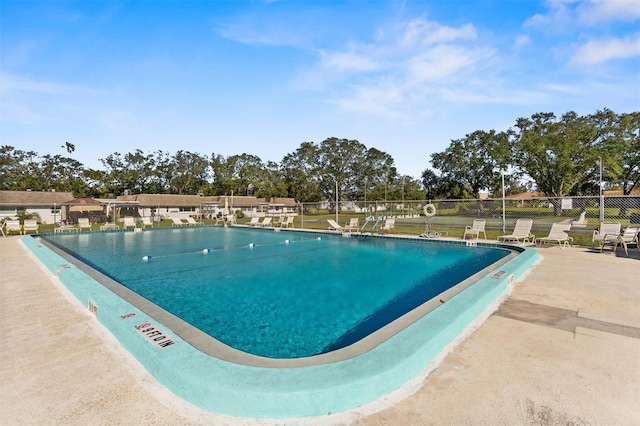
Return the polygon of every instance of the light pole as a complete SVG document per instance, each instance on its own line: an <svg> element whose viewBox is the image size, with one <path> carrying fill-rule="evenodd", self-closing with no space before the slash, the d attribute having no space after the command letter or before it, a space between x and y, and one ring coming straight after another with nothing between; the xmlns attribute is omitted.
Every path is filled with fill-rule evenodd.
<svg viewBox="0 0 640 426"><path fill-rule="evenodd" d="M339 207L338 184L337 180L334 176L333 178L335 183L335 193L336 213L336 223L339 223L339 216L338 218L339 212Z"/></svg>
<svg viewBox="0 0 640 426"><path fill-rule="evenodd" d="M367 182L367 178L365 175L364 182L364 208L365 212L366 212L367 211L366 200ZM366 217L366 213L365 214L365 218Z"/></svg>
<svg viewBox="0 0 640 426"><path fill-rule="evenodd" d="M505 185L504 170L501 170L502 190L502 229L503 233L506 232L506 219L505 215L506 211L505 206Z"/></svg>
<svg viewBox="0 0 640 426"><path fill-rule="evenodd" d="M600 156L598 157L599 169L599 186L600 208L600 223L604 222L604 207L603 186L603 170L602 157Z"/></svg>
<svg viewBox="0 0 640 426"><path fill-rule="evenodd" d="M405 179L403 176L402 181L402 216L404 219L405 215L404 196L404 191Z"/></svg>

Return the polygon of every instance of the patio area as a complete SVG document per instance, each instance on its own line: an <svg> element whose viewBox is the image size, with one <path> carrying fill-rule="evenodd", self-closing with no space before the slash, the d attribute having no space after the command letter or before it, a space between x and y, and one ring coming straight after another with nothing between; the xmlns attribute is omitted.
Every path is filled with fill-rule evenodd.
<svg viewBox="0 0 640 426"><path fill-rule="evenodd" d="M382 399L351 412L329 414L311 419L295 419L291 424L413 425L424 424L640 424L640 249L632 248L628 259L620 247L616 254L607 248L603 253L583 247L560 248L551 246L540 249L542 260L523 281L515 284L512 294L470 337L460 343L431 374ZM161 387L115 339L25 249L17 236L0 238L1 289L0 408L7 424L128 424L151 425L240 424L284 424L284 420L240 419L207 413L180 400Z"/></svg>

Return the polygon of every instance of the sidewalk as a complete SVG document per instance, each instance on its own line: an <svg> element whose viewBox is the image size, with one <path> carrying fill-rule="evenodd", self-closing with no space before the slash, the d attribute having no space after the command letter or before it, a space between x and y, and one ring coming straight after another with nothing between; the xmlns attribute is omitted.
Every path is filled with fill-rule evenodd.
<svg viewBox="0 0 640 426"><path fill-rule="evenodd" d="M561 249L549 246L540 250L543 259L522 283L518 283L509 299L472 335L458 346L428 378L417 392L388 409L382 400L379 408L362 410L315 419L314 424L355 423L365 425L468 424L640 424L640 250L632 249L628 259L620 248L616 257L610 250L601 253L584 248ZM71 303L53 276L44 271L15 237L0 238L0 263L2 270L0 281L0 411L3 415L3 424L47 424L58 425L103 424L167 425L216 424L259 424L264 422L210 415L179 400L157 384L74 299Z"/></svg>

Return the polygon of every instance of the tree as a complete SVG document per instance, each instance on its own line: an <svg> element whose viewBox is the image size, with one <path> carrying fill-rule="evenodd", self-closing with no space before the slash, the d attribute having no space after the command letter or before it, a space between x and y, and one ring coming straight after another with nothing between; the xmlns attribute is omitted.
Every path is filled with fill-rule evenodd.
<svg viewBox="0 0 640 426"><path fill-rule="evenodd" d="M46 155L41 158L40 169L40 173L46 183L47 188L42 189L73 192L77 196L84 196L88 195L87 181L84 172L83 164L78 161L71 158L58 155L53 156Z"/></svg>
<svg viewBox="0 0 640 426"><path fill-rule="evenodd" d="M266 188L268 184L264 180L269 179L266 167L258 156L244 153L243 154L226 157L219 155L212 154L211 166L213 171L214 181L213 185L216 189L217 195L228 195L232 194L241 195L246 195L250 191L257 193L262 189L268 192Z"/></svg>
<svg viewBox="0 0 640 426"><path fill-rule="evenodd" d="M369 149L363 144L356 140L340 139L333 137L325 140L318 145L311 142L305 142L295 152L284 157L282 164L285 182L291 196L303 202L318 201L322 199L332 201L336 199L336 185L339 200L357 200L363 198L365 185L369 188L374 188L378 184L395 175L392 158L387 154L376 149Z"/></svg>
<svg viewBox="0 0 640 426"><path fill-rule="evenodd" d="M168 169L172 172L169 184L169 193L183 195L195 195L207 189L210 175L209 171L210 163L208 157L187 151L178 150L171 160L171 167Z"/></svg>
<svg viewBox="0 0 640 426"><path fill-rule="evenodd" d="M313 142L303 142L295 152L285 155L280 163L280 171L286 187L288 196L293 198L299 202L317 202L323 199L318 186L317 181L314 177L316 173L317 164L315 159L317 148Z"/></svg>
<svg viewBox="0 0 640 426"><path fill-rule="evenodd" d="M543 192L546 196L558 198L570 194L582 182L591 178L593 171L593 166L600 152L596 143L597 133L587 118L578 116L575 112L567 112L559 121L553 113L538 113L529 118L519 118L515 124L518 131L514 134L513 151L514 166L518 168L521 176L527 175L533 179L539 191ZM556 215L561 215L560 202L554 202Z"/></svg>
<svg viewBox="0 0 640 426"><path fill-rule="evenodd" d="M0 149L0 189L7 190L29 190L38 191L49 190L48 185L48 180L42 173L38 160L38 153L31 151L24 151L16 149L11 146L2 146Z"/></svg>
<svg viewBox="0 0 640 426"><path fill-rule="evenodd" d="M422 183L426 191L426 200L441 199L459 199L472 198L472 197L462 184L453 180L447 176L442 177L437 175L432 169L426 169L422 174Z"/></svg>
<svg viewBox="0 0 640 426"><path fill-rule="evenodd" d="M605 122L606 134L602 143L605 158L609 160L604 166L608 177L622 188L623 195L630 195L633 190L640 182L640 112L617 115L608 110L596 113L595 117Z"/></svg>
<svg viewBox="0 0 640 426"><path fill-rule="evenodd" d="M441 153L435 153L431 155L431 162L434 168L440 170L442 179L453 190L452 184L459 183L473 198L479 198L480 191L484 189L492 189L495 184L495 170L502 166L501 158L505 154L499 155L506 145L508 140L508 133L498 133L494 130L487 132L479 130L467 135L464 139L453 140L447 149ZM434 176L426 176L430 181Z"/></svg>

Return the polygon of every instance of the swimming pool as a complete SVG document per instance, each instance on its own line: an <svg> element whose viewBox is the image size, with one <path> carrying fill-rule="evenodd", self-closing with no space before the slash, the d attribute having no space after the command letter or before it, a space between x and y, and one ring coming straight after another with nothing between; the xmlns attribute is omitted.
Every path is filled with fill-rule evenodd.
<svg viewBox="0 0 640 426"><path fill-rule="evenodd" d="M426 281L424 271L435 269L428 262L439 245L426 241L404 241L393 238L345 238L295 231L236 230L221 228L82 234L75 236L47 236L79 251L85 260L146 295L154 297L158 287L170 287L162 303L174 313L158 316L146 305L136 306L134 298L122 297L95 281L96 276L30 237L23 240L49 269L58 276L79 300L97 314L98 318L157 379L180 397L206 410L246 417L285 417L310 416L352 408L375 399L397 388L420 371L505 290L509 280L519 277L538 255L534 250L524 250L499 266L500 271L488 270L464 290L454 295L446 294L443 305L440 300L422 303L433 296L424 293L415 282ZM202 295L212 291L212 286L221 286L214 299L241 320L248 317L260 330L247 339L252 345L261 335L278 342L252 348L253 361L234 353L217 357L193 348L208 347L200 334L189 342L188 322L198 322L203 310L178 311L189 303L171 304L177 299L206 304L210 309L212 302L202 302ZM367 308L355 319L349 317L329 340L313 345L311 352L294 352L307 337L300 330L287 333L299 321L305 330L313 322L321 322L320 330L332 330L338 322L334 315L320 310L303 319L308 301L313 305L327 305L331 300L343 303L341 311L360 311L357 302ZM485 251L504 258L503 246L468 248L458 245L445 247L451 262L437 277L457 276L460 261L466 264L474 260L455 260L458 252L473 253L473 259ZM366 288L346 303L348 290L341 285L330 290L318 285L336 281L361 279L359 286ZM291 281L306 290L305 297L285 297L273 286ZM239 329L226 322L220 327L229 335L252 335L247 330L255 325L244 322ZM381 311L386 334L371 341L370 331L380 327L380 319L371 320ZM303 272L293 272L289 264L296 259L313 259ZM256 298L221 300L221 294L256 292ZM371 302L372 293L385 293L387 302ZM100 264L104 256L117 267L115 272ZM175 316L185 316L189 321L168 327ZM301 338L288 346L278 339L282 336ZM257 272L259 278L248 279L246 284L238 285L238 276L253 276ZM166 284L167 277L179 274L181 284ZM273 360L293 356L318 362L296 363L296 359ZM155 340L173 343L166 346L143 344ZM385 271L367 275L368 270L381 265ZM327 278L327 270L338 271L337 278ZM286 348L282 353L271 353L272 346ZM130 273L132 269L141 269L143 278ZM272 324L281 323L280 331L270 331ZM420 310L434 302L438 309ZM401 302L392 309L389 300ZM329 323L318 321L324 316L331 319ZM408 284L398 284L406 274ZM375 291L370 287L391 284ZM180 249L174 249L176 240L181 242ZM352 347L363 346L364 350L353 351ZM421 271L416 276L405 271ZM352 333L361 326L363 333Z"/></svg>
<svg viewBox="0 0 640 426"><path fill-rule="evenodd" d="M70 252L76 257L164 309L218 340L243 352L269 358L297 358L313 356L349 346L510 254L508 249L479 248L471 251L462 246L421 244L414 241L373 238L346 238L330 235L321 237L305 233L278 233L261 230L210 227L145 233L100 233L88 235L55 234L46 238Z"/></svg>

